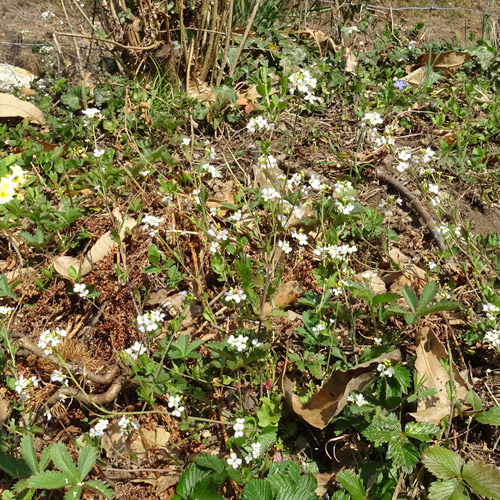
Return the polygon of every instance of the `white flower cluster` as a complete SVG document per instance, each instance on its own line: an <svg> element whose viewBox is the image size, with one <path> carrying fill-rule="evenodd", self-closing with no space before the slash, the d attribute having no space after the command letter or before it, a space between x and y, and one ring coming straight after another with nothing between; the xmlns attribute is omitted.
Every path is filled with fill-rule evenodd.
<svg viewBox="0 0 500 500"><path fill-rule="evenodd" d="M78 294L80 297L85 298L89 293L89 291L84 283L76 283L73 288L73 292Z"/></svg>
<svg viewBox="0 0 500 500"><path fill-rule="evenodd" d="M368 404L368 403L362 394L355 394L354 396L350 395L348 396L347 401L351 403L354 403L355 405L360 407L365 405Z"/></svg>
<svg viewBox="0 0 500 500"><path fill-rule="evenodd" d="M306 246L308 243L308 236L300 230L298 233L295 229L291 234L292 237L297 240L298 244L302 246Z"/></svg>
<svg viewBox="0 0 500 500"><path fill-rule="evenodd" d="M41 379L34 376L27 379L22 375L15 381L15 392L17 392L22 400L26 399L27 396L25 391L29 386L37 387Z"/></svg>
<svg viewBox="0 0 500 500"><path fill-rule="evenodd" d="M491 303L485 303L487 304L483 304L483 308L482 309L486 314L487 319L491 321L495 321L496 317L500 312L500 308L497 306Z"/></svg>
<svg viewBox="0 0 500 500"><path fill-rule="evenodd" d="M345 27L344 30L347 36L351 36L354 32L355 33L359 32L359 29L356 27L358 26L352 26L350 27Z"/></svg>
<svg viewBox="0 0 500 500"><path fill-rule="evenodd" d="M483 342L485 342L491 344L491 347L498 348L500 348L500 330L498 329L494 329L489 331L485 334Z"/></svg>
<svg viewBox="0 0 500 500"><path fill-rule="evenodd" d="M226 292L225 291L225 296L224 300L227 302L234 302L238 304L244 300L246 299L246 295L242 289L230 288L230 290Z"/></svg>
<svg viewBox="0 0 500 500"><path fill-rule="evenodd" d="M410 148L404 145L395 152L399 161L396 167L397 170L402 173L406 171L413 164L415 167L420 166L419 175L424 176L429 175L435 172L434 168L430 167L429 163L435 159L435 152L429 147L425 149L421 149L417 154L413 155Z"/></svg>
<svg viewBox="0 0 500 500"><path fill-rule="evenodd" d="M100 419L89 431L89 434L90 438L102 438L109 424L108 420L104 419Z"/></svg>
<svg viewBox="0 0 500 500"><path fill-rule="evenodd" d="M143 216L142 222L144 226L144 230L147 231L150 236L154 237L159 232L159 228L160 224L164 222L163 218L148 214Z"/></svg>
<svg viewBox="0 0 500 500"><path fill-rule="evenodd" d="M234 467L232 468L236 469L242 464L242 460L241 459L237 457L236 453L232 452L227 460L228 465Z"/></svg>
<svg viewBox="0 0 500 500"><path fill-rule="evenodd" d="M238 418L236 419L236 423L233 427L234 432L235 431L234 437L236 438L241 437L245 434L243 432L245 425L245 419L243 418Z"/></svg>
<svg viewBox="0 0 500 500"><path fill-rule="evenodd" d="M184 147L186 147L190 145L191 141L192 140L188 137L184 137L181 142L181 146Z"/></svg>
<svg viewBox="0 0 500 500"><path fill-rule="evenodd" d="M45 11L41 13L41 16L43 20L47 21L56 17L55 13L49 11Z"/></svg>
<svg viewBox="0 0 500 500"><path fill-rule="evenodd" d="M130 427L131 427L135 430L137 430L140 426L139 422L132 420L130 416L123 415L117 424L120 429L120 433L123 437L125 431Z"/></svg>
<svg viewBox="0 0 500 500"><path fill-rule="evenodd" d="M267 155L261 155L258 159L258 163L261 168L265 170L266 169L272 169L276 167L277 167L277 160L273 155L269 154Z"/></svg>
<svg viewBox="0 0 500 500"><path fill-rule="evenodd" d="M144 314L137 317L137 322L139 331L143 333L150 332L154 331L161 327L162 323L164 322L165 314L160 312L159 310L155 310Z"/></svg>
<svg viewBox="0 0 500 500"><path fill-rule="evenodd" d="M62 338L67 336L67 332L63 329L59 329L58 327L54 330L46 330L41 333L38 343L38 347L44 350L44 354L48 355L51 353L53 348L54 348L62 342Z"/></svg>
<svg viewBox="0 0 500 500"><path fill-rule="evenodd" d="M395 372L389 360L386 360L382 363L378 364L377 369L380 373L380 376L385 376L391 378L394 374Z"/></svg>
<svg viewBox="0 0 500 500"><path fill-rule="evenodd" d="M278 247L287 255L291 253L292 252L292 248L288 242L287 241L279 240L278 243Z"/></svg>
<svg viewBox="0 0 500 500"><path fill-rule="evenodd" d="M257 117L252 117L249 121L246 127L247 131L251 134L253 134L257 131L267 130L268 131L274 129L274 124L270 124L262 115Z"/></svg>
<svg viewBox="0 0 500 500"><path fill-rule="evenodd" d="M184 406L181 406L181 396L177 395L174 396L170 395L169 398L168 403L168 407L172 409L172 415L177 417L181 417L182 412L186 411L185 410Z"/></svg>
<svg viewBox="0 0 500 500"><path fill-rule="evenodd" d="M313 92L317 85L317 79L312 76L310 70L304 69L290 75L288 79L289 81L288 86L290 94L294 95L296 91L304 94L304 100L313 103L320 99L315 96Z"/></svg>
<svg viewBox="0 0 500 500"><path fill-rule="evenodd" d="M12 312L13 312L15 308L14 307L4 306L0 306L0 315L8 315Z"/></svg>
<svg viewBox="0 0 500 500"><path fill-rule="evenodd" d="M356 252L358 248L354 245L350 246L346 244L340 245L324 245L320 242L318 242L316 247L313 252L317 256L322 259L329 257L333 260L341 260L345 257Z"/></svg>
<svg viewBox="0 0 500 500"><path fill-rule="evenodd" d="M218 223L217 225L211 224L207 232L208 236L212 239L210 247L210 253L216 253L219 251L220 243L228 240L229 236L229 231L226 229L222 229ZM230 216L228 219L232 221L233 220Z"/></svg>
<svg viewBox="0 0 500 500"><path fill-rule="evenodd" d="M237 338L233 335L232 335L228 338L227 342L231 347L236 348L238 352L241 352L247 349L247 345L249 338L240 334Z"/></svg>
<svg viewBox="0 0 500 500"><path fill-rule="evenodd" d="M101 149L95 148L93 152L93 156L96 158L99 158L104 155L106 151L105 149Z"/></svg>
<svg viewBox="0 0 500 500"><path fill-rule="evenodd" d="M355 208L354 202L356 198L356 191L352 185L351 181L345 180L337 181L334 187L334 194L336 198L335 203L335 207L340 214L349 215Z"/></svg>
<svg viewBox="0 0 500 500"><path fill-rule="evenodd" d="M210 174L212 178L220 178L223 176L222 175L219 169L215 166L209 163L206 163L201 165L201 170Z"/></svg>
<svg viewBox="0 0 500 500"><path fill-rule="evenodd" d="M383 123L383 120L380 114L381 113L373 112L366 112L361 121L361 125L364 127L368 126L369 127L375 127Z"/></svg>
<svg viewBox="0 0 500 500"><path fill-rule="evenodd" d="M245 461L248 465L250 463L252 459L256 459L260 457L262 452L261 447L261 443L255 442L257 443L252 443L251 446L252 450L250 454L245 457Z"/></svg>
<svg viewBox="0 0 500 500"><path fill-rule="evenodd" d="M383 199L382 198L379 204L379 208L383 208L389 205L390 206L394 204L396 204L400 206L402 205L403 201L400 197L397 197L393 195L389 195L387 200Z"/></svg>
<svg viewBox="0 0 500 500"><path fill-rule="evenodd" d="M326 331L326 324L323 322L321 322L319 323L313 327L312 326L312 330L315 335L319 335L321 333Z"/></svg>
<svg viewBox="0 0 500 500"><path fill-rule="evenodd" d="M237 222L242 220L242 212L241 210L237 210L231 215L226 219L230 222Z"/></svg>
<svg viewBox="0 0 500 500"><path fill-rule="evenodd" d="M453 235L457 238L461 236L461 226L456 226L454 227L450 225L444 223L439 226L438 230L445 239L449 238Z"/></svg>
<svg viewBox="0 0 500 500"><path fill-rule="evenodd" d="M82 110L82 115L84 116L83 121L84 126L88 127L91 123L91 119L101 119L102 117L100 110L97 108L88 108L84 110Z"/></svg>
<svg viewBox="0 0 500 500"><path fill-rule="evenodd" d="M26 175L22 168L17 165L11 166L11 172L6 176L0 179L0 204L5 204L13 200L17 196L17 190L25 183L26 179Z"/></svg>
<svg viewBox="0 0 500 500"><path fill-rule="evenodd" d="M285 175L284 180L286 180L288 190L293 191L302 185L304 177L305 177L303 172L295 172L287 181Z"/></svg>
<svg viewBox="0 0 500 500"><path fill-rule="evenodd" d="M261 190L262 198L267 202L276 199L280 199L281 197L280 193L274 188L272 187L268 187L270 188L264 188Z"/></svg>
<svg viewBox="0 0 500 500"><path fill-rule="evenodd" d="M63 370L53 370L53 371L50 377L51 382L57 382L62 384L66 384L67 383L67 379L66 375L61 371Z"/></svg>
<svg viewBox="0 0 500 500"><path fill-rule="evenodd" d="M141 343L137 341L132 345L132 346L126 349L125 350L126 353L130 355L131 358L135 360L141 355L145 353L146 353L146 347Z"/></svg>

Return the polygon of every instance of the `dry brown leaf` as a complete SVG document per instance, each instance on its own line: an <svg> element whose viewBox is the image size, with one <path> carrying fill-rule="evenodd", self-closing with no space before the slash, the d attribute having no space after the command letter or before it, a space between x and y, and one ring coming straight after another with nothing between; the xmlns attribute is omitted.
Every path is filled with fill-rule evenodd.
<svg viewBox="0 0 500 500"><path fill-rule="evenodd" d="M398 272L394 272L387 274L384 278L385 283L391 284L390 289L391 293L400 293L404 286L410 286L418 293L422 291L427 281L427 272L414 264L411 263L401 266L402 270Z"/></svg>
<svg viewBox="0 0 500 500"><path fill-rule="evenodd" d="M375 294L379 294L387 292L386 284L379 275L371 275L369 279L364 279L362 275L364 273L357 273L353 278L353 280L359 283L367 283Z"/></svg>
<svg viewBox="0 0 500 500"><path fill-rule="evenodd" d="M351 48L346 48L344 57L345 57L346 66L345 67L345 71L351 73L355 72L357 64L357 57Z"/></svg>
<svg viewBox="0 0 500 500"><path fill-rule="evenodd" d="M9 401L5 396L5 390L3 387L1 391L0 389L0 424L6 424L9 418L11 411L11 406Z"/></svg>
<svg viewBox="0 0 500 500"><path fill-rule="evenodd" d="M284 373L279 381L280 387L284 394L285 399L294 412L311 425L320 429L325 428L333 417L340 413L346 405L349 394L354 390L361 391L378 377L377 366L386 359L397 363L401 358L400 350L396 350L359 365L345 372L335 371L319 391L313 395L308 405L303 405L300 400L293 392L293 383Z"/></svg>
<svg viewBox="0 0 500 500"><path fill-rule="evenodd" d="M395 247L393 247L389 252L389 256L394 263L401 266L401 265L409 263L411 259L399 249Z"/></svg>
<svg viewBox="0 0 500 500"><path fill-rule="evenodd" d="M415 367L419 380L423 381L420 389L436 389L436 394L419 401L417 411L409 414L419 422L428 422L438 426L441 419L450 414L450 407L451 403L448 398L447 385L450 381L450 377L445 369L441 364L440 359L448 359L448 355L444 346L434 333L430 328L423 328L417 332L416 341L417 342ZM456 365L453 363L452 371L455 384L457 399L464 400L468 391L466 383L462 377Z"/></svg>
<svg viewBox="0 0 500 500"><path fill-rule="evenodd" d="M207 83L196 80L191 80L186 90L188 97L190 97L200 101L200 102L205 103L215 102L216 98L215 94Z"/></svg>
<svg viewBox="0 0 500 500"><path fill-rule="evenodd" d="M433 70L443 71L444 74L454 74L463 64L465 60L468 60L472 57L468 53L456 51L445 51L447 52L442 52L438 55L426 53L419 56L414 67L419 66L428 66L430 60Z"/></svg>
<svg viewBox="0 0 500 500"><path fill-rule="evenodd" d="M305 289L301 282L297 281L289 281L291 282L284 283L279 287L274 296L271 303L267 302L265 303L263 312L265 317L272 310L275 308L285 307L295 301L301 296Z"/></svg>
<svg viewBox="0 0 500 500"><path fill-rule="evenodd" d="M55 270L62 276L66 278L70 278L68 272L71 266L74 268L76 272L80 274L80 276L84 276L90 273L92 269L91 263L86 262L82 262L78 259L73 257L67 256L62 256L55 259L53 263Z"/></svg>
<svg viewBox="0 0 500 500"><path fill-rule="evenodd" d="M42 112L38 107L31 103L22 100L10 94L4 93L0 93L0 120L19 119L23 120L24 119L29 118L31 123L34 123L40 125L45 125L45 120Z"/></svg>
<svg viewBox="0 0 500 500"><path fill-rule="evenodd" d="M9 283L20 280L24 281L28 279L36 274L36 269L32 267L28 267L24 268L20 268L13 271L6 272L4 275Z"/></svg>
<svg viewBox="0 0 500 500"><path fill-rule="evenodd" d="M426 71L423 67L418 67L417 69L410 72L407 76L403 78L403 80L413 87L417 87L425 80L426 76Z"/></svg>

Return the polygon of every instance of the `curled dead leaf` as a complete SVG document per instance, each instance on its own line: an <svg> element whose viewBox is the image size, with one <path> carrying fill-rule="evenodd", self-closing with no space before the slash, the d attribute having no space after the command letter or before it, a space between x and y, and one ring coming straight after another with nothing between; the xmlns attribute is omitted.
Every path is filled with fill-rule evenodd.
<svg viewBox="0 0 500 500"><path fill-rule="evenodd" d="M377 368L382 361L389 360L394 363L401 359L400 350L396 350L359 365L344 372L334 371L329 379L317 393L312 396L310 402L304 406L293 392L293 383L284 373L279 381L279 385L289 406L293 409L295 413L311 425L320 429L325 428L333 417L339 414L346 405L349 394L354 390L361 391L376 379L378 375Z"/></svg>
<svg viewBox="0 0 500 500"><path fill-rule="evenodd" d="M305 289L301 282L297 281L291 281L282 284L278 289L275 294L271 302L272 303L266 302L263 311L265 317L272 309L284 307L294 302L301 296Z"/></svg>
<svg viewBox="0 0 500 500"><path fill-rule="evenodd" d="M27 118L33 123L40 125L45 125L45 119L41 110L33 104L22 100L10 94L0 93L0 121L5 120L13 120L11 119L23 120Z"/></svg>
<svg viewBox="0 0 500 500"><path fill-rule="evenodd" d="M435 389L435 394L419 401L417 411L409 414L419 422L428 422L439 426L440 420L450 414L451 401L448 398L448 393L447 386L450 381L449 375L441 363L441 359L448 359L448 355L444 346L434 333L430 328L423 328L416 334L416 344L417 342L415 367L419 381L422 381L421 390L428 389ZM456 366L453 362L452 371L453 377L455 384L456 396L458 400L464 400L468 392L467 385Z"/></svg>

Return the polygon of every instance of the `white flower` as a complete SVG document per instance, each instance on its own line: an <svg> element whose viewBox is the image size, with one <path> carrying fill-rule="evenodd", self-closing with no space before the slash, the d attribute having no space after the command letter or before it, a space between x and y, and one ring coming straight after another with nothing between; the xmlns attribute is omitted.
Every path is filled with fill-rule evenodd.
<svg viewBox="0 0 500 500"><path fill-rule="evenodd" d="M160 327L164 320L165 314L157 310L155 311L149 312L139 316L137 318L138 329L143 333L155 331Z"/></svg>
<svg viewBox="0 0 500 500"><path fill-rule="evenodd" d="M232 452L227 460L228 465L232 466L235 470L236 469L242 464L242 460L241 459L237 457L236 453Z"/></svg>
<svg viewBox="0 0 500 500"><path fill-rule="evenodd" d="M437 185L430 183L428 186L428 191L431 193L435 193L433 194L439 195L439 187Z"/></svg>
<svg viewBox="0 0 500 500"><path fill-rule="evenodd" d="M73 288L73 292L79 294L79 296L83 298L87 296L89 293L89 291L84 283L76 283Z"/></svg>
<svg viewBox="0 0 500 500"><path fill-rule="evenodd" d="M277 161L275 157L270 154L268 155L261 155L258 159L258 163L261 168L265 170L266 169L270 168L271 169L276 167L277 165Z"/></svg>
<svg viewBox="0 0 500 500"><path fill-rule="evenodd" d="M213 254L217 253L219 249L219 243L215 241L210 243L209 251Z"/></svg>
<svg viewBox="0 0 500 500"><path fill-rule="evenodd" d="M124 351L130 355L132 359L136 360L139 356L145 353L146 353L146 347L141 343L137 341L131 346Z"/></svg>
<svg viewBox="0 0 500 500"><path fill-rule="evenodd" d="M316 325L317 326L312 327L312 331L317 335L320 333L325 331L326 329L326 325L322 322Z"/></svg>
<svg viewBox="0 0 500 500"><path fill-rule="evenodd" d="M350 26L352 27L347 27L346 26L345 31L347 35L347 36L351 36L354 32L355 33L359 32L359 28L358 30L357 26Z"/></svg>
<svg viewBox="0 0 500 500"><path fill-rule="evenodd" d="M489 331L485 334L483 342L491 343L491 347L499 348L500 346L500 330L496 329L494 329Z"/></svg>
<svg viewBox="0 0 500 500"><path fill-rule="evenodd" d="M253 339L251 343L254 347L261 347L263 345L262 342L259 342L258 339Z"/></svg>
<svg viewBox="0 0 500 500"><path fill-rule="evenodd" d="M403 147L399 149L397 153L398 159L402 160L402 161L406 162L410 160L412 155L411 156L411 151L409 147Z"/></svg>
<svg viewBox="0 0 500 500"><path fill-rule="evenodd" d="M64 373L60 370L53 370L53 371L50 377L51 382L58 382L64 384L66 384L67 380L67 378Z"/></svg>
<svg viewBox="0 0 500 500"><path fill-rule="evenodd" d="M191 141L192 140L188 137L184 137L181 142L181 146L185 147L190 145Z"/></svg>
<svg viewBox="0 0 500 500"><path fill-rule="evenodd" d="M304 174L301 172L297 172L292 175L287 181L287 188L292 191L297 187L301 185L304 177Z"/></svg>
<svg viewBox="0 0 500 500"><path fill-rule="evenodd" d="M244 336L240 334L238 337L233 336L235 335L230 335L230 336L227 341L228 345L237 349L238 352L241 352L247 349L247 345L249 338Z"/></svg>
<svg viewBox="0 0 500 500"><path fill-rule="evenodd" d="M500 313L500 308L497 306L491 303L486 303L488 304L483 304L483 308L482 309L486 314L487 319L491 321L495 320L497 314Z"/></svg>
<svg viewBox="0 0 500 500"><path fill-rule="evenodd" d="M168 204L172 202L173 201L173 197L170 195L166 195L162 198L162 202L166 204Z"/></svg>
<svg viewBox="0 0 500 500"><path fill-rule="evenodd" d="M235 303L239 303L244 300L246 299L246 295L242 289L229 288L231 289L225 293L225 301L228 302L234 301Z"/></svg>
<svg viewBox="0 0 500 500"><path fill-rule="evenodd" d="M321 181L318 176L314 173L313 173L308 181L313 190L317 191L321 189L322 185Z"/></svg>
<svg viewBox="0 0 500 500"><path fill-rule="evenodd" d="M45 11L41 14L42 19L46 21L55 17L55 14L53 12Z"/></svg>
<svg viewBox="0 0 500 500"><path fill-rule="evenodd" d="M143 216L142 222L144 226L144 230L147 231L150 236L155 236L159 231L159 226L164 222L164 218L155 216L153 215L147 214Z"/></svg>
<svg viewBox="0 0 500 500"><path fill-rule="evenodd" d="M4 306L0 306L0 315L8 315L16 309L13 307Z"/></svg>
<svg viewBox="0 0 500 500"><path fill-rule="evenodd" d="M261 443L255 442L257 443L252 443L251 448L252 446L252 457L255 459L259 458L261 454Z"/></svg>
<svg viewBox="0 0 500 500"><path fill-rule="evenodd" d="M413 50L415 49L417 45L417 41L413 40L411 41L410 41L408 46L409 50Z"/></svg>
<svg viewBox="0 0 500 500"><path fill-rule="evenodd" d="M292 252L292 248L288 242L286 241L279 240L278 243L278 247L287 255Z"/></svg>
<svg viewBox="0 0 500 500"><path fill-rule="evenodd" d="M242 214L241 210L236 210L232 215L228 217L228 221L233 222L237 222L242 220Z"/></svg>
<svg viewBox="0 0 500 500"><path fill-rule="evenodd" d="M246 127L249 133L252 134L256 132L256 130L270 130L274 128L273 124L269 124L267 120L262 116L257 116L259 117L252 117L249 121Z"/></svg>
<svg viewBox="0 0 500 500"><path fill-rule="evenodd" d="M289 80L288 86L290 94L294 95L296 91L304 94L304 100L313 103L320 99L313 95L313 91L317 85L317 79L312 76L310 70L304 69L306 70L301 70L289 76L288 80Z"/></svg>
<svg viewBox="0 0 500 500"><path fill-rule="evenodd" d="M361 275L364 280L368 280L371 281L372 279L377 277L377 274L374 272L370 271L366 271L361 274L363 275Z"/></svg>
<svg viewBox="0 0 500 500"><path fill-rule="evenodd" d="M51 354L53 348L54 348L62 342L62 338L67 336L66 330L57 328L54 330L45 330L40 336L38 344L38 348L44 349L44 353L47 355Z"/></svg>
<svg viewBox="0 0 500 500"><path fill-rule="evenodd" d="M348 396L347 401L355 404L360 407L365 405L368 404L368 403L362 394L355 394L354 396L350 395Z"/></svg>
<svg viewBox="0 0 500 500"><path fill-rule="evenodd" d="M400 161L396 167L397 170L401 173L405 172L409 167L409 163L405 161Z"/></svg>
<svg viewBox="0 0 500 500"><path fill-rule="evenodd" d="M140 427L139 423L132 420L130 416L123 415L117 424L120 429L120 433L123 437L124 431L126 431L130 425L134 430L136 430Z"/></svg>
<svg viewBox="0 0 500 500"><path fill-rule="evenodd" d="M377 367L377 371L379 371L381 376L386 376L390 378L395 374L394 369L391 365L391 361L387 360L382 363L380 363Z"/></svg>
<svg viewBox="0 0 500 500"><path fill-rule="evenodd" d="M376 112L366 112L361 121L361 125L363 126L367 126L374 127L383 123L383 120L380 114Z"/></svg>
<svg viewBox="0 0 500 500"><path fill-rule="evenodd" d="M52 415L49 409L45 411L44 416L46 417L47 421L50 421L52 419Z"/></svg>
<svg viewBox="0 0 500 500"><path fill-rule="evenodd" d="M381 338L376 337L373 339L375 344L378 346L382 345L383 341Z"/></svg>
<svg viewBox="0 0 500 500"><path fill-rule="evenodd" d="M308 237L305 233L301 232L296 232L298 231L294 230L291 235L292 237L296 239L300 246L306 246L308 243Z"/></svg>
<svg viewBox="0 0 500 500"><path fill-rule="evenodd" d="M0 204L4 204L8 203L14 199L16 192L17 185L11 178L5 177L0 180Z"/></svg>
<svg viewBox="0 0 500 500"><path fill-rule="evenodd" d="M265 202L266 201L270 201L274 199L278 199L282 197L281 196L276 189L275 189L271 187L269 188L263 188L261 192L262 192L262 196Z"/></svg>
<svg viewBox="0 0 500 500"><path fill-rule="evenodd" d="M97 108L88 108L84 110L82 110L82 115L84 115L83 120L83 122L86 127L90 125L90 121L92 118L101 119L102 117L100 110Z"/></svg>
<svg viewBox="0 0 500 500"><path fill-rule="evenodd" d="M94 148L93 155L94 157L98 158L104 155L106 151L104 150L106 149L100 149L96 148L95 150Z"/></svg>
<svg viewBox="0 0 500 500"><path fill-rule="evenodd" d="M185 409L184 406L180 406L181 402L181 398L178 394L174 396L170 395L169 398L168 403L168 407L173 409L172 410L172 415L177 417L181 417L182 411L183 413Z"/></svg>
<svg viewBox="0 0 500 500"><path fill-rule="evenodd" d="M104 419L100 419L89 431L89 436L92 438L101 438L104 434L104 433L107 428L109 423L108 420Z"/></svg>
<svg viewBox="0 0 500 500"><path fill-rule="evenodd" d="M212 178L220 178L223 176L222 175L219 169L213 165L209 164L210 163L206 163L202 165L201 166L201 170L206 172L210 174Z"/></svg>
<svg viewBox="0 0 500 500"><path fill-rule="evenodd" d="M243 418L236 418L236 423L233 427L233 428L235 432L234 437L236 438L241 437L245 434L243 432L245 424L245 419Z"/></svg>

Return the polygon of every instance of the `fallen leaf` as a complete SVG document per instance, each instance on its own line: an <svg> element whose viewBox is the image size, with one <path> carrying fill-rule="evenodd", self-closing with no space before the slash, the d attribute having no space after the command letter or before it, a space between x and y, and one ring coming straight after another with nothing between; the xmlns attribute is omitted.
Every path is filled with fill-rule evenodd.
<svg viewBox="0 0 500 500"><path fill-rule="evenodd" d="M406 264L410 262L411 258L399 250L397 247L393 247L389 252L389 257L390 257L392 261L398 265Z"/></svg>
<svg viewBox="0 0 500 500"><path fill-rule="evenodd" d="M55 259L53 263L55 270L62 276L66 278L70 278L68 272L71 266L74 268L76 272L80 274L80 276L84 276L90 273L92 269L91 263L86 262L82 262L78 259L73 257L67 256L62 256Z"/></svg>
<svg viewBox="0 0 500 500"><path fill-rule="evenodd" d="M32 267L25 267L27 268L22 268L12 271L6 272L4 275L9 283L14 282L20 280L25 281L31 277L36 274L36 269Z"/></svg>
<svg viewBox="0 0 500 500"><path fill-rule="evenodd" d="M357 65L357 57L354 53L351 48L346 48L345 53L344 55L346 64L345 69L346 72L350 72L351 73L355 72Z"/></svg>
<svg viewBox="0 0 500 500"><path fill-rule="evenodd" d="M18 119L22 120L28 118L32 124L33 123L40 125L45 125L45 120L42 111L32 103L24 101L10 94L0 93L0 120Z"/></svg>
<svg viewBox="0 0 500 500"><path fill-rule="evenodd" d="M390 292L399 294L404 286L410 286L418 293L422 291L427 281L427 272L414 264L410 263L401 265L401 271L395 272L391 272L385 275L383 279L385 283L390 284Z"/></svg>
<svg viewBox="0 0 500 500"><path fill-rule="evenodd" d="M428 389L436 389L436 394L419 401L417 411L409 414L419 422L428 422L438 426L442 418L450 414L450 407L451 403L448 398L447 385L451 379L439 360L443 359L448 360L448 355L444 346L434 333L430 328L423 328L416 334L416 344L417 342L415 367L419 381L422 381L421 390ZM455 382L456 396L458 400L464 400L468 391L466 383L462 377L456 365L453 363L452 369L453 377Z"/></svg>
<svg viewBox="0 0 500 500"><path fill-rule="evenodd" d="M407 76L403 78L403 80L413 87L417 87L425 80L426 76L426 71L424 68L420 67L415 70L410 72Z"/></svg>
<svg viewBox="0 0 500 500"><path fill-rule="evenodd" d="M375 294L381 294L387 292L386 284L379 275L371 275L369 279L364 279L362 275L364 273L357 273L353 278L355 282L362 283L367 283Z"/></svg>
<svg viewBox="0 0 500 500"><path fill-rule="evenodd" d="M427 53L420 55L416 63L413 67L429 66L429 60L434 71L443 71L444 74L454 74L463 64L467 60L471 59L471 55L465 52L453 51L446 51L438 54L438 55Z"/></svg>
<svg viewBox="0 0 500 500"><path fill-rule="evenodd" d="M194 79L189 82L186 92L188 96L197 100L203 103L215 102L216 98L215 94L207 83L196 80L198 79Z"/></svg>
<svg viewBox="0 0 500 500"><path fill-rule="evenodd" d="M284 373L278 382L288 404L294 411L298 415L315 428L324 429L333 417L339 414L346 405L349 394L354 390L361 391L378 377L377 366L386 359L396 363L401 357L400 350L396 350L359 365L344 372L334 371L329 379L317 393L312 396L310 402L304 406L293 392L293 383Z"/></svg>
<svg viewBox="0 0 500 500"><path fill-rule="evenodd" d="M276 292L271 302L272 303L266 302L263 311L265 317L272 310L276 308L286 307L288 305L294 302L301 296L305 289L301 282L297 281L292 281L281 284Z"/></svg>
<svg viewBox="0 0 500 500"><path fill-rule="evenodd" d="M35 75L24 69L19 67L16 67L6 63L2 63L0 66L0 90L11 90L15 87L21 87L25 88L29 87L32 81L36 78Z"/></svg>

